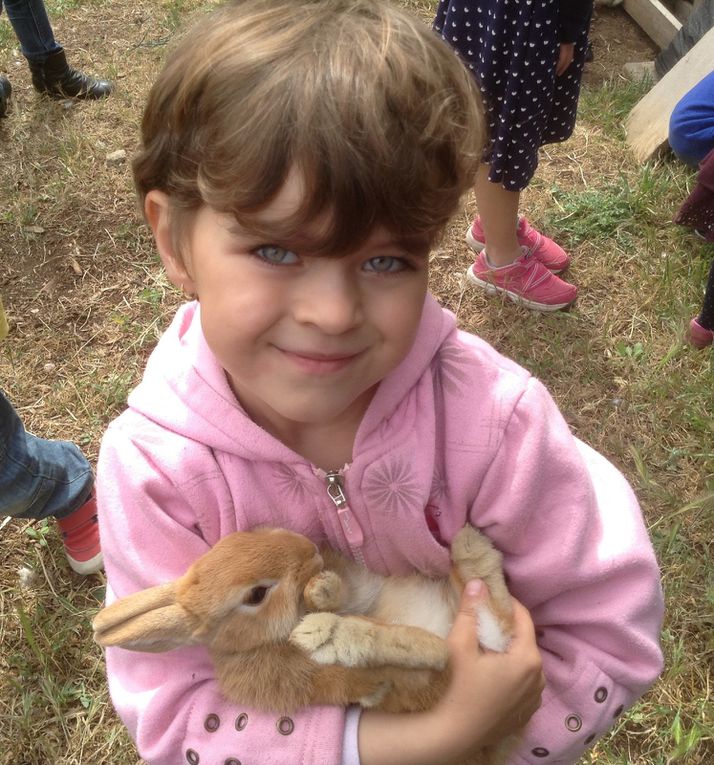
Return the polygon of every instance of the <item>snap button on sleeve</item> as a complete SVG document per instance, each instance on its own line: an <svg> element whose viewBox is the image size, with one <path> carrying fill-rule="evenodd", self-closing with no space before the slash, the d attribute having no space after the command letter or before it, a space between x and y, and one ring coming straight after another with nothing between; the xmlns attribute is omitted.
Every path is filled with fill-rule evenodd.
<svg viewBox="0 0 714 765"><path fill-rule="evenodd" d="M235 721L235 727L237 731L241 731L247 726L248 722L248 715L244 713L238 715Z"/></svg>
<svg viewBox="0 0 714 765"><path fill-rule="evenodd" d="M276 722L276 726L278 731L281 735L288 736L293 732L294 728L294 723L290 717L283 716Z"/></svg>
<svg viewBox="0 0 714 765"><path fill-rule="evenodd" d="M241 763L238 759L234 758L229 758L224 761L224 765L241 765Z"/></svg>
<svg viewBox="0 0 714 765"><path fill-rule="evenodd" d="M211 713L206 718L204 722L204 728L209 732L213 732L217 731L220 726L220 719L217 714Z"/></svg>
<svg viewBox="0 0 714 765"><path fill-rule="evenodd" d="M565 724L566 728L570 731L575 732L579 731L582 727L582 720L580 716L576 714L572 714L567 716L565 720Z"/></svg>
<svg viewBox="0 0 714 765"><path fill-rule="evenodd" d="M606 700L608 696L608 690L604 687L599 687L595 692L594 696L594 700L598 703L602 703Z"/></svg>
<svg viewBox="0 0 714 765"><path fill-rule="evenodd" d="M196 751L192 749L188 749L186 752L186 759L189 765L198 765L200 761L199 755Z"/></svg>
<svg viewBox="0 0 714 765"><path fill-rule="evenodd" d="M551 753L546 748L542 747L537 747L532 750L532 754L537 757L542 758L546 757Z"/></svg>

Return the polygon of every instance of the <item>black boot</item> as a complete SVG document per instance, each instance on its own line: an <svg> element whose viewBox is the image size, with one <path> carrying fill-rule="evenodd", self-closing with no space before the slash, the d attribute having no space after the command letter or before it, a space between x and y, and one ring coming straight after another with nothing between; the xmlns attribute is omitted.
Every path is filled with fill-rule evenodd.
<svg viewBox="0 0 714 765"><path fill-rule="evenodd" d="M74 69L68 65L64 51L62 50L47 57L43 63L28 60L32 78L33 87L39 92L43 93L54 99L72 98L77 99L98 99L110 95L112 86L110 82L94 78Z"/></svg>
<svg viewBox="0 0 714 765"><path fill-rule="evenodd" d="M10 97L12 89L9 79L5 75L0 75L0 118L4 118L7 114L8 100Z"/></svg>

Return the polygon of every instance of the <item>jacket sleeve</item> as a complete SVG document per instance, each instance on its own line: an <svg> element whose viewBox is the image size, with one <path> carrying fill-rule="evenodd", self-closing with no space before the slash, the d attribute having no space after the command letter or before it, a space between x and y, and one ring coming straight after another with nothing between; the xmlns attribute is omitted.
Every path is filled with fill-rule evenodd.
<svg viewBox="0 0 714 765"><path fill-rule="evenodd" d="M586 748L612 726L617 718L655 681L664 666L659 641L663 612L663 600L657 563L635 496L623 476L606 459L574 438L549 394L538 381L531 379L509 418L501 444L483 482L472 511L472 522L486 533L504 553L504 564L512 593L528 607L534 621L547 679L542 706L526 727L521 745L508 765L542 763L574 764Z"/></svg>
<svg viewBox="0 0 714 765"><path fill-rule="evenodd" d="M559 38L561 43L572 43L576 41L581 33L588 27L592 13L593 7L593 0L559 0Z"/></svg>
<svg viewBox="0 0 714 765"><path fill-rule="evenodd" d="M189 647L161 654L141 653L118 648L107 648L106 659L109 689L115 707L147 765L176 765L180 763L272 763L276 765L333 765L340 762L345 710L334 707L311 707L288 715L265 713L226 701L218 688L209 656L203 647ZM193 475L186 469L182 480L158 468L155 456L163 448L179 466L182 462L180 443L137 444L119 428L111 426L100 449L97 486L100 526L107 578L107 602L180 576L197 557L211 547L204 536L223 535L235 529L219 529L217 509L210 519L211 507L225 509L231 501L224 482L206 468Z"/></svg>

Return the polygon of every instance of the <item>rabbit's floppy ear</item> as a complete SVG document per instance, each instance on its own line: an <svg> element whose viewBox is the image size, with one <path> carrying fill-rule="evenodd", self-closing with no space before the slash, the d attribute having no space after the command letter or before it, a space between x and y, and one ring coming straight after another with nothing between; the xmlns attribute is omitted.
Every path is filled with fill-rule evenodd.
<svg viewBox="0 0 714 765"><path fill-rule="evenodd" d="M184 608L175 601L175 582L171 582L138 592L117 601L99 612L93 621L94 635L95 641L102 646L119 646L131 650L151 652L162 652L194 643L190 619Z"/></svg>

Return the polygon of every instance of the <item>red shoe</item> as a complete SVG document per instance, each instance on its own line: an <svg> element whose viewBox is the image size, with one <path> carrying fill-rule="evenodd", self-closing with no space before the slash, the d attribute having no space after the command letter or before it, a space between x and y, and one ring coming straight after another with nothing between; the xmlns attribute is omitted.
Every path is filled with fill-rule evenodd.
<svg viewBox="0 0 714 765"><path fill-rule="evenodd" d="M92 497L79 508L68 516L57 521L61 531L67 558L72 569L79 574L86 575L95 573L103 569L103 559L100 542L97 514L96 499Z"/></svg>
<svg viewBox="0 0 714 765"><path fill-rule="evenodd" d="M466 272L468 280L492 294L499 292L504 293L514 302L519 303L531 309L541 311L554 311L566 307L576 299L577 288L561 279L543 266L527 248L522 247L523 254L510 265L496 268L488 263L485 251L480 252L474 263Z"/></svg>
<svg viewBox="0 0 714 765"><path fill-rule="evenodd" d="M697 318L693 318L690 322L688 334L688 339L691 345L698 349L702 349L711 345L714 341L714 331L706 328L701 325Z"/></svg>
<svg viewBox="0 0 714 765"><path fill-rule="evenodd" d="M551 239L543 235L530 225L525 217L520 216L518 220L517 235L519 244L532 252L534 257L549 270L554 273L559 273L565 270L570 262L570 257L558 244ZM470 248L476 252L481 252L486 246L485 237L479 216L477 217L467 231L466 236L466 241Z"/></svg>

